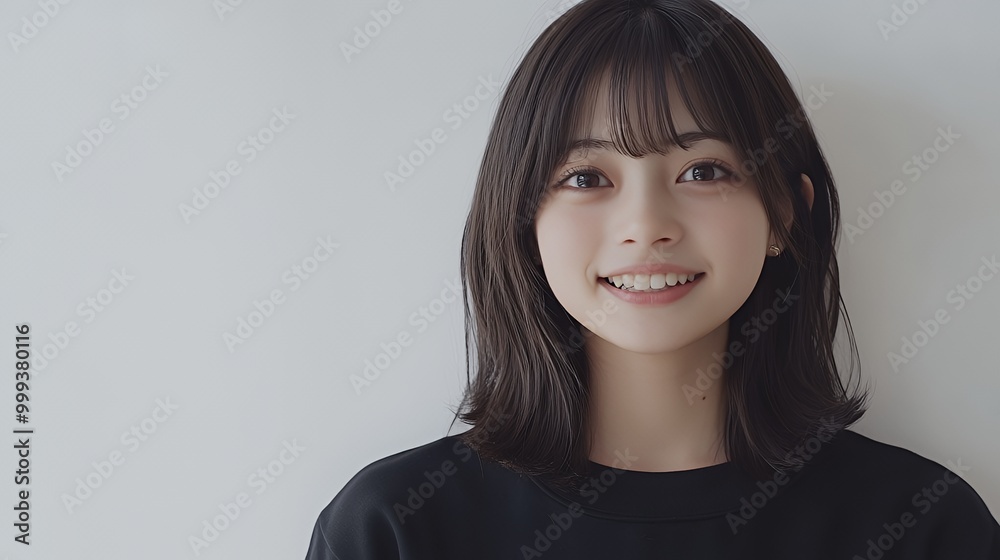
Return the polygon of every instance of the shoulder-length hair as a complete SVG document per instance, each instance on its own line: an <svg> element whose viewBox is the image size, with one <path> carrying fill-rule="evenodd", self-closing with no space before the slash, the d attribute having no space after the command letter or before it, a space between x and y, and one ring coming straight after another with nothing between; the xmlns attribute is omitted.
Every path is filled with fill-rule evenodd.
<svg viewBox="0 0 1000 560"><path fill-rule="evenodd" d="M745 350L725 368L727 406L725 443L729 459L752 475L763 479L778 470L802 468L803 455L791 452L817 430L848 427L865 413L868 390L848 394L838 372L833 347L842 301L834 243L840 226L838 193L806 112L784 73L762 42L739 20L710 0L583 0L546 28L526 53L503 92L488 138L462 240L461 270L466 326L467 385L455 417L473 426L459 437L482 456L522 473L540 476L558 485L580 481L589 461L589 373L580 325L555 298L540 267L533 221L555 168L565 160L575 133L587 129L597 87L607 78L611 137L617 150L634 158L682 145L668 109L667 80L672 80L699 127L724 137L745 158L739 172L754 179L782 253L766 260L756 288L730 320L729 344L739 340ZM811 177L815 194L811 212L800 191L802 173ZM852 370L858 351L847 318ZM774 313L775 294L790 303L786 312ZM790 211L794 215L791 229L784 227ZM764 319L749 328L750 318Z"/></svg>

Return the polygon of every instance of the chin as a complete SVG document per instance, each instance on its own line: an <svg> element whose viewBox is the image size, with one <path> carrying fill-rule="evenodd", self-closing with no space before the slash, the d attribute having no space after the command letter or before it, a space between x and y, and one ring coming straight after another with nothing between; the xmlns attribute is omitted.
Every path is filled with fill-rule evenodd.
<svg viewBox="0 0 1000 560"><path fill-rule="evenodd" d="M689 330L683 328L654 330L644 325L637 325L633 328L615 329L612 333L609 329L610 325L605 325L593 332L604 341L626 351L643 354L658 354L672 352L683 348L699 340L705 334L699 333L693 333Z"/></svg>

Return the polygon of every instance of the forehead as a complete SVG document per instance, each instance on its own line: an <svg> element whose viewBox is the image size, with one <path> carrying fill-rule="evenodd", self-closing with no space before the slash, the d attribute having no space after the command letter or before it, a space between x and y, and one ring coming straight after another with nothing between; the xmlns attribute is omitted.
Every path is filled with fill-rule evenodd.
<svg viewBox="0 0 1000 560"><path fill-rule="evenodd" d="M628 121L626 128L632 129L643 128L636 105L640 101L634 98L634 94L624 96L616 95L612 101L610 83L606 75L601 81L583 101L578 117L576 129L572 134L567 159L576 159L584 157L589 150L613 150L611 112L613 111L623 117L627 115ZM661 86L666 92L666 97L673 126L683 142L694 142L706 138L725 142L726 139L700 127L684 102L679 88L672 80ZM641 100L647 111L656 111L657 115L651 117L665 123L664 108L656 107L652 100L658 98L663 99L662 95L654 97L652 92L640 92L646 98ZM621 103L627 106L615 106L610 103Z"/></svg>

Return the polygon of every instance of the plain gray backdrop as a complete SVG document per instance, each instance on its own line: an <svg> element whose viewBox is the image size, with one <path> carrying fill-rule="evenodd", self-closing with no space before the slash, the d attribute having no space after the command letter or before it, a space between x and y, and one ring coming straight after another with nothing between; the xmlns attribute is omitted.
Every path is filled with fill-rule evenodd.
<svg viewBox="0 0 1000 560"><path fill-rule="evenodd" d="M31 382L31 546L14 543L14 435L0 453L8 536L0 550L12 558L296 558L304 555L316 516L352 475L374 460L445 436L465 378L461 299L456 297L461 233L488 131L503 86L534 37L573 2L519 0L501 2L397 1L346 2L237 0L161 2L17 0L0 5L2 96L0 240L2 360L12 372L15 324L30 323L35 361ZM1000 83L999 4L988 0L730 1L723 3L764 39L805 101L815 94L810 114L840 190L845 230L839 245L843 292L861 354L861 374L876 386L870 411L855 430L938 461L968 466L964 476L1000 518L1000 368L996 359L1000 279L984 262L995 262L1000 245L996 92ZM0 385L0 428L17 429L13 374Z"/></svg>

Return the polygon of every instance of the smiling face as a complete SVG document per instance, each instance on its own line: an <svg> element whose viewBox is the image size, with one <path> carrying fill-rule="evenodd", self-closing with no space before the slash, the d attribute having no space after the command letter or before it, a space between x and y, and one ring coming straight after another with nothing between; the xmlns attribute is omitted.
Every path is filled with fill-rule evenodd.
<svg viewBox="0 0 1000 560"><path fill-rule="evenodd" d="M544 274L556 298L570 314L597 337L627 351L655 354L675 351L727 326L729 319L749 297L761 273L769 242L769 223L754 180L740 178L740 155L726 142L711 138L692 141L688 151L673 145L666 155L652 153L638 159L616 152L610 145L607 87L601 88L588 134L573 137L608 141L607 150L597 146L573 154L550 175L548 190L536 214L536 233ZM651 305L627 302L610 292L602 277L618 270L644 264L668 264L704 274L684 297L671 302ZM680 134L700 131L675 88L668 89L674 126Z"/></svg>

